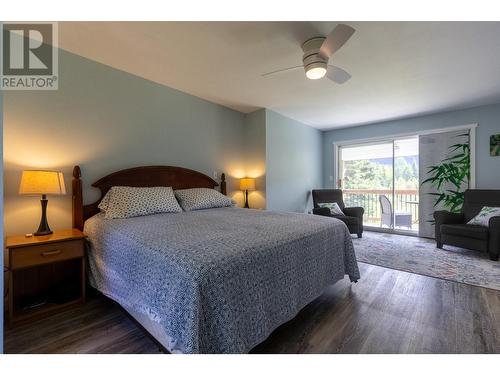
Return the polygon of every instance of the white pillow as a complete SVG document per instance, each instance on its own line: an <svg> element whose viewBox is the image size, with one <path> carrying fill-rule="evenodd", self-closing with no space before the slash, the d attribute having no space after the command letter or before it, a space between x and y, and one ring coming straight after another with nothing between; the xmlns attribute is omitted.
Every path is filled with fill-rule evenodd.
<svg viewBox="0 0 500 375"><path fill-rule="evenodd" d="M206 188L193 188L189 189L175 190L175 195L180 205L184 211L189 211L212 208L225 207L233 205L233 201L229 198L214 189Z"/></svg>
<svg viewBox="0 0 500 375"><path fill-rule="evenodd" d="M335 202L333 203L319 203L318 206L322 208L322 207L326 207L330 209L330 213L333 215L341 215L345 216L338 204Z"/></svg>
<svg viewBox="0 0 500 375"><path fill-rule="evenodd" d="M137 187L113 186L107 193L101 201L98 208L105 212L105 219L126 218L140 216L144 216L159 213L176 213L183 212L176 199L172 187Z"/></svg>
<svg viewBox="0 0 500 375"><path fill-rule="evenodd" d="M479 213L472 219L466 224L472 224L484 226L488 226L490 218L491 218L495 216L500 216L500 207L483 207Z"/></svg>

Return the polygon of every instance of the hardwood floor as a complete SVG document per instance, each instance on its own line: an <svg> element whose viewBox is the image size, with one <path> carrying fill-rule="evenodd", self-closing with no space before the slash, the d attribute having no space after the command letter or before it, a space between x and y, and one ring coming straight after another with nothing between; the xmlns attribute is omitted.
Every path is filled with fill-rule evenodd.
<svg viewBox="0 0 500 375"><path fill-rule="evenodd" d="M278 328L266 341L255 348L251 353L500 353L500 292L496 291L360 263L362 279L356 284L352 284L346 279L327 289L323 295L304 308L293 320ZM11 329L6 328L4 348L7 353L159 353L158 346L150 336L139 326L116 304L100 295L92 298L84 305L32 323L27 323Z"/></svg>

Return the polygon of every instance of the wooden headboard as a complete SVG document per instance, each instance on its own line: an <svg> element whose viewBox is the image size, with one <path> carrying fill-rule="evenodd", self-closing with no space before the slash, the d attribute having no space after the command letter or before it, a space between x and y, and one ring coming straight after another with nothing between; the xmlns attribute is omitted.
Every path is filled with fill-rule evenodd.
<svg viewBox="0 0 500 375"><path fill-rule="evenodd" d="M73 227L82 230L85 220L100 212L98 206L104 196L112 186L152 187L155 186L171 186L174 190L179 189L197 188L201 187L208 188L214 188L219 185L215 180L199 172L185 168L169 166L145 166L121 170L108 175L93 183L92 186L100 189L101 195L97 201L91 204L83 205L83 196L81 174L81 170L79 166L75 166L73 170L72 192L73 208ZM221 179L220 190L222 194L226 195L226 187L225 174L221 173Z"/></svg>

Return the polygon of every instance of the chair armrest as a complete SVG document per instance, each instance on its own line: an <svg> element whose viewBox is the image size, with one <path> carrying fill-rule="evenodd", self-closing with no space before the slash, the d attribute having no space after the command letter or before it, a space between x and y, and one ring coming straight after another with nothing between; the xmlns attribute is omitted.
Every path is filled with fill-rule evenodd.
<svg viewBox="0 0 500 375"><path fill-rule="evenodd" d="M331 216L331 212L329 208L327 207L320 207L318 208L313 208L313 214L317 215L326 216Z"/></svg>
<svg viewBox="0 0 500 375"><path fill-rule="evenodd" d="M436 211L432 214L435 220L435 237L437 244L437 248L442 248L443 243L442 243L440 226L443 224L460 224L464 223L465 219L464 215L461 213L454 213L447 211L442 210L440 211Z"/></svg>
<svg viewBox="0 0 500 375"><path fill-rule="evenodd" d="M362 207L345 207L343 211L346 216L348 216L362 218L364 213L364 208Z"/></svg>
<svg viewBox="0 0 500 375"><path fill-rule="evenodd" d="M494 217L490 218L488 227L489 229L489 240L488 251L490 255L491 259L497 258L500 253L500 219L499 215Z"/></svg>
<svg viewBox="0 0 500 375"><path fill-rule="evenodd" d="M437 226L443 224L463 224L465 220L464 215L461 213L454 213L447 211L442 210L444 211L435 211L433 215L434 218Z"/></svg>

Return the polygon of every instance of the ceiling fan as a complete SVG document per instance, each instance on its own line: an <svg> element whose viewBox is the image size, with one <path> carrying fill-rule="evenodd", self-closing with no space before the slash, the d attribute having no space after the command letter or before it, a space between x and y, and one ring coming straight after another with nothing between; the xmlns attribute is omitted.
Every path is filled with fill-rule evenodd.
<svg viewBox="0 0 500 375"><path fill-rule="evenodd" d="M309 39L302 44L303 56L303 64L296 66L269 72L262 75L263 77L300 68L304 68L307 78L314 80L322 78L325 76L338 84L342 84L351 78L350 74L344 70L328 63L331 56L343 46L354 33L356 29L344 24L338 24L330 33L327 37L316 37Z"/></svg>

